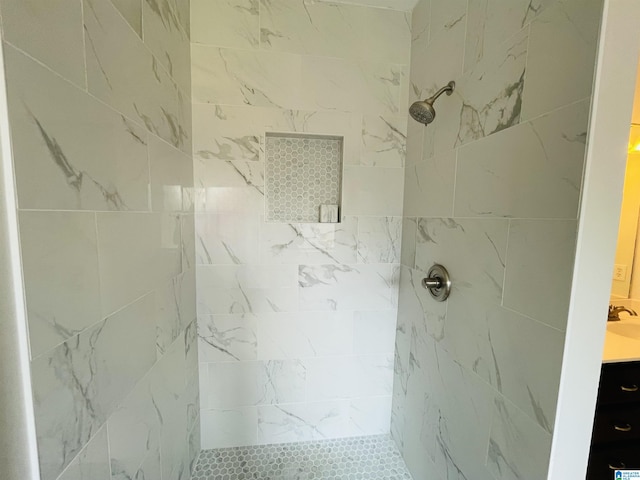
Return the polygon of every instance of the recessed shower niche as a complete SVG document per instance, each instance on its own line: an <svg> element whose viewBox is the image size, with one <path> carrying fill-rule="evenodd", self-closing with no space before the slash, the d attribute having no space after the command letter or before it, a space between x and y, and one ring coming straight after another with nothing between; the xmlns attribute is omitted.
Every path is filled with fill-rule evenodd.
<svg viewBox="0 0 640 480"><path fill-rule="evenodd" d="M301 223L338 223L341 198L342 168L343 160L343 137L336 136L301 134L265 133L265 186L266 218L268 222Z"/></svg>

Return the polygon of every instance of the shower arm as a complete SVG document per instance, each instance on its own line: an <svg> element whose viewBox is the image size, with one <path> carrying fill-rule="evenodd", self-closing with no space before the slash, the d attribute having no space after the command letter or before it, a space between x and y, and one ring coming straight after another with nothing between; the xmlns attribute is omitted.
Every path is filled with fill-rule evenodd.
<svg viewBox="0 0 640 480"><path fill-rule="evenodd" d="M455 86L455 82L450 82L445 86L443 87L435 93L432 97L428 98L425 102L431 103L435 102L436 99L444 93L445 93L446 91L447 95L451 95L454 90Z"/></svg>

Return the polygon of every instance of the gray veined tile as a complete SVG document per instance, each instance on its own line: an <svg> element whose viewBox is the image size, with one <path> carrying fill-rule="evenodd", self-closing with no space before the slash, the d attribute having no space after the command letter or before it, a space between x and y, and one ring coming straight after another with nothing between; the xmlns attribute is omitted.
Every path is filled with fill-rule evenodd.
<svg viewBox="0 0 640 480"><path fill-rule="evenodd" d="M358 218L351 216L343 216L341 223L331 224L275 223L262 223L260 235L260 246L261 262L268 264L324 264L328 263L343 264L356 263L357 253Z"/></svg>
<svg viewBox="0 0 640 480"><path fill-rule="evenodd" d="M363 309L385 309L394 308L397 300L397 270L393 264L374 264L340 265L324 264L326 265L300 265L298 273L299 293L299 309L303 311L320 310Z"/></svg>
<svg viewBox="0 0 640 480"><path fill-rule="evenodd" d="M493 417L487 457L487 467L496 478L508 480L543 479L547 475L551 445L551 434L545 431L531 419L507 400L497 397L493 409Z"/></svg>
<svg viewBox="0 0 640 480"><path fill-rule="evenodd" d="M326 311L314 312L305 312L264 313L257 316L257 351L259 360L288 360L312 357L321 357L352 354L355 350L354 346L354 312L348 311L324 312Z"/></svg>
<svg viewBox="0 0 640 480"><path fill-rule="evenodd" d="M403 217L402 222L401 260L401 264L409 268L415 268L415 252L417 232L417 218Z"/></svg>
<svg viewBox="0 0 640 480"><path fill-rule="evenodd" d="M155 362L153 303L152 296L148 295L93 327L83 332L32 361L32 369L37 436L42 476L43 480L54 480L114 411L117 406Z"/></svg>
<svg viewBox="0 0 640 480"><path fill-rule="evenodd" d="M124 116L117 114L76 87L63 80L12 47L6 47L5 52L10 120L12 125L12 141L15 159L19 206L23 209L105 210L148 210L148 189L147 135L143 129Z"/></svg>
<svg viewBox="0 0 640 480"><path fill-rule="evenodd" d="M112 2L131 27L141 39L143 36L142 26L143 20L143 5L141 1L137 0L112 0Z"/></svg>
<svg viewBox="0 0 640 480"><path fill-rule="evenodd" d="M107 427L103 426L93 437L57 480L111 480L111 472L109 462L109 449L107 439Z"/></svg>
<svg viewBox="0 0 640 480"><path fill-rule="evenodd" d="M264 50L284 51L292 53L354 59L365 59L403 64L408 63L410 32L408 16L405 12L384 9L366 8L351 5L325 4L317 2L292 2L285 0L260 0L260 47Z"/></svg>
<svg viewBox="0 0 640 480"><path fill-rule="evenodd" d="M243 105L300 109L300 93L301 57L282 53L231 49L192 44L192 71L193 101L199 103Z"/></svg>
<svg viewBox="0 0 640 480"><path fill-rule="evenodd" d="M421 161L406 166L404 172L405 176L404 215L415 217L445 217L453 214L453 203L457 158L457 150L450 150L445 153L428 157Z"/></svg>
<svg viewBox="0 0 640 480"><path fill-rule="evenodd" d="M356 112L373 115L399 115L404 109L407 102L406 80L408 73L408 65L403 65L359 60L353 61L339 58L308 56L302 56L302 99L305 110L328 110L344 112ZM340 89L335 88L336 84L342 85Z"/></svg>
<svg viewBox="0 0 640 480"><path fill-rule="evenodd" d="M201 398L204 408L232 408L240 406L265 405L300 402L305 401L306 388L307 368L300 360L272 360L264 362L221 362L208 364L208 379L209 385L214 386Z"/></svg>
<svg viewBox="0 0 640 480"><path fill-rule="evenodd" d="M577 233L576 220L512 220L509 235L509 247L507 255L504 298L503 302L505 306L560 330L565 330L567 320ZM546 278L549 271L555 272L552 278Z"/></svg>
<svg viewBox="0 0 640 480"><path fill-rule="evenodd" d="M263 318L253 314L241 314L239 315L207 315L198 317L198 352L200 362L243 361L257 360L258 336L258 320Z"/></svg>
<svg viewBox="0 0 640 480"><path fill-rule="evenodd" d="M103 312L107 314L117 310L141 295L160 287L181 272L180 216L165 214L150 214L122 213L116 214L98 213L97 220L100 267L100 278Z"/></svg>
<svg viewBox="0 0 640 480"><path fill-rule="evenodd" d="M170 346L195 318L195 277L192 270L176 276L155 292L156 343L158 353L158 357L162 356Z"/></svg>
<svg viewBox="0 0 640 480"><path fill-rule="evenodd" d="M376 116L364 116L362 128L362 151L361 164L365 165L387 167L403 167L405 163L407 134L407 116L394 117Z"/></svg>
<svg viewBox="0 0 640 480"><path fill-rule="evenodd" d="M358 262L363 263L400 263L400 258L401 239L402 229L402 217L358 217Z"/></svg>
<svg viewBox="0 0 640 480"><path fill-rule="evenodd" d="M180 23L177 13L171 0L143 0L143 34L144 42L173 79L181 88L186 90L190 89L191 70L190 55L190 42Z"/></svg>
<svg viewBox="0 0 640 480"><path fill-rule="evenodd" d="M176 84L160 63L149 51L108 0L84 0L85 41L87 46L87 75L89 92L147 128L151 132L159 136L178 148L185 148L188 142L187 133L179 118L178 95Z"/></svg>
<svg viewBox="0 0 640 480"><path fill-rule="evenodd" d="M518 124L521 116L523 89L526 83L525 76L525 69L527 65L527 52L529 37L528 30L524 29L500 45L500 47L489 53L478 63L457 83L455 99L461 98L462 105L459 114L457 136L454 146L461 145L490 135Z"/></svg>
<svg viewBox="0 0 640 480"><path fill-rule="evenodd" d="M190 209L189 190L193 185L193 162L191 157L153 135L149 135L148 142L151 200L151 210L155 212L175 212L186 211Z"/></svg>
<svg viewBox="0 0 640 480"><path fill-rule="evenodd" d="M86 85L84 56L83 49L82 8L78 1L58 0L2 0L1 4L2 8L3 32L4 39L43 63L62 76L83 89Z"/></svg>
<svg viewBox="0 0 640 480"><path fill-rule="evenodd" d="M492 55L501 45L505 41L527 26L549 6L553 5L555 0L470 0L468 10L468 20L465 53L465 73L486 57Z"/></svg>
<svg viewBox="0 0 640 480"><path fill-rule="evenodd" d="M549 433L553 432L560 375L564 342L564 333L535 321L497 306L489 315L488 322L489 341L496 371L494 386ZM544 355L540 355L540 345L544 345Z"/></svg>
<svg viewBox="0 0 640 480"><path fill-rule="evenodd" d="M603 4L603 0L564 0L556 2L540 14L531 24L531 34L527 67L526 84L523 101L523 118L528 120L556 109L591 96L601 15Z"/></svg>
<svg viewBox="0 0 640 480"><path fill-rule="evenodd" d="M249 407L238 407L227 409L203 409L201 413L202 425L202 443L201 445L203 449L219 448L254 445L257 444L258 414L258 408L254 406Z"/></svg>
<svg viewBox="0 0 640 480"><path fill-rule="evenodd" d="M258 262L259 256L259 249L261 218L257 215L226 215L196 214L195 218L196 236L196 261L198 265L245 264L253 264Z"/></svg>
<svg viewBox="0 0 640 480"><path fill-rule="evenodd" d="M216 266L201 266L197 267L198 314L236 314L297 311L298 299L295 264L287 268L280 266L232 265L218 265Z"/></svg>
<svg viewBox="0 0 640 480"><path fill-rule="evenodd" d="M346 165L343 171L343 189L342 194L343 202L342 211L343 215L376 216L402 216L402 194L404 186L404 170L400 168L370 167Z"/></svg>
<svg viewBox="0 0 640 480"><path fill-rule="evenodd" d="M259 0L228 0L213 2L206 0L192 0L191 5L192 16L191 35L193 43L236 48L258 48L260 31Z"/></svg>
<svg viewBox="0 0 640 480"><path fill-rule="evenodd" d="M411 21L411 43L412 49L416 48L423 49L429 43L431 5L431 0L419 0L416 4L412 12Z"/></svg>
<svg viewBox="0 0 640 480"><path fill-rule="evenodd" d="M36 212L22 211L20 215L20 232L24 279L26 293L31 355L35 357L75 335L101 319L97 247L94 214L81 212Z"/></svg>
<svg viewBox="0 0 640 480"><path fill-rule="evenodd" d="M576 218L578 209L579 193L583 167L588 119L589 101L584 101L560 109L529 122L523 123L480 140L459 149L456 183L455 216L494 216L524 218Z"/></svg>

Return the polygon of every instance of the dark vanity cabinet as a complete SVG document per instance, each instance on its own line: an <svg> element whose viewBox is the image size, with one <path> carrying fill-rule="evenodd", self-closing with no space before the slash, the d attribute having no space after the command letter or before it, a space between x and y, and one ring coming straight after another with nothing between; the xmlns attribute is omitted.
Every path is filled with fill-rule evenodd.
<svg viewBox="0 0 640 480"><path fill-rule="evenodd" d="M625 362L621 363L605 363L602 367L587 476L587 480L613 480L613 473L615 469L640 469L640 362Z"/></svg>

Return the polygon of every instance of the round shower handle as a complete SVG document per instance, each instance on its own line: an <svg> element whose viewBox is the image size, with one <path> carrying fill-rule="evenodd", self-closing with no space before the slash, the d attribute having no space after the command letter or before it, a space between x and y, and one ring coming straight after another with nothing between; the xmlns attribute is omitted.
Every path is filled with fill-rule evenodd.
<svg viewBox="0 0 640 480"><path fill-rule="evenodd" d="M444 301L449 297L451 290L451 281L448 272L444 266L438 264L434 264L427 273L428 277L422 280L422 286L427 289L435 300L440 302Z"/></svg>

